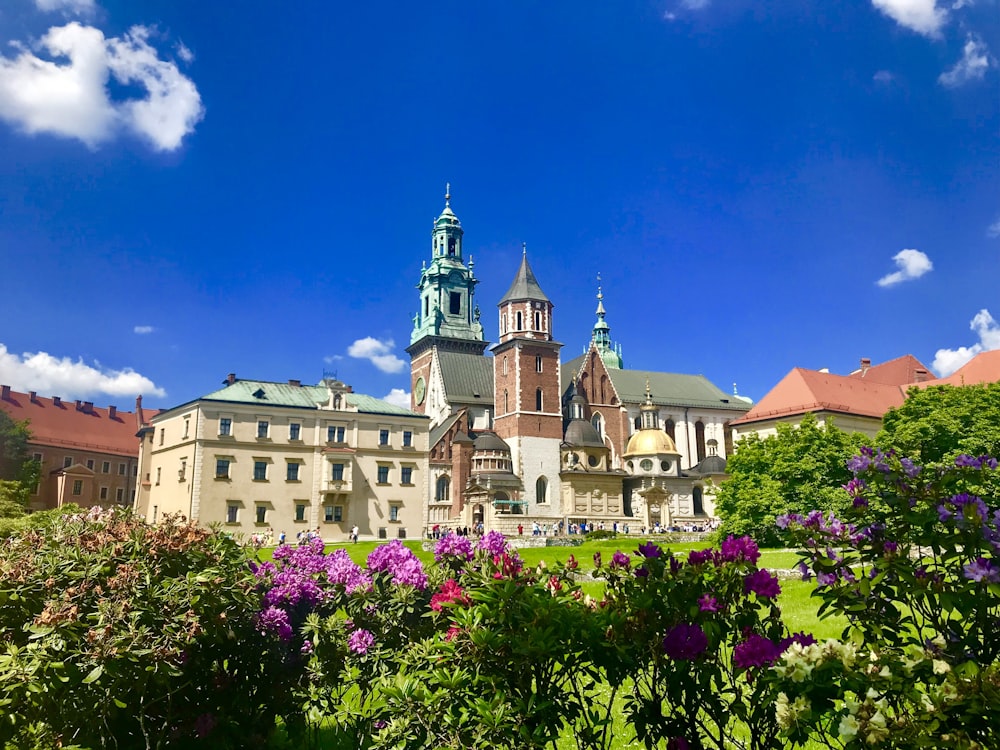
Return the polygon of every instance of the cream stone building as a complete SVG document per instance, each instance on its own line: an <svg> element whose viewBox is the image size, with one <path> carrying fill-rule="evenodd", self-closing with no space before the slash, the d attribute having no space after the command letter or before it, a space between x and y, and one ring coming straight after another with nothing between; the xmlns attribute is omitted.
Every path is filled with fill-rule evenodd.
<svg viewBox="0 0 1000 750"><path fill-rule="evenodd" d="M294 540L298 532L318 529L325 540L345 540L356 525L362 538L419 538L426 521L424 514L428 464L428 418L370 396L354 393L351 387L330 378L313 387L294 380L282 383L238 379L231 373L221 390L159 413L141 433L140 480L136 509L153 523L168 513L179 513L204 525L220 524L225 530L244 535L273 533Z"/></svg>

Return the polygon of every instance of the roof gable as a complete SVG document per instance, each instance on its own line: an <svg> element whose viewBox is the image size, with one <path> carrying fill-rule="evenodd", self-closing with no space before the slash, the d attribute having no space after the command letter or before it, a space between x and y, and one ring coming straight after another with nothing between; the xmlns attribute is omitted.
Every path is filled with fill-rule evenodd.
<svg viewBox="0 0 1000 750"><path fill-rule="evenodd" d="M912 355L908 354L886 362L871 366L863 367L851 373L848 377L884 384L902 386L913 383L933 380L929 368Z"/></svg>
<svg viewBox="0 0 1000 750"><path fill-rule="evenodd" d="M926 383L921 383L920 386L949 384L956 386L1000 382L1000 349L979 353L950 376Z"/></svg>

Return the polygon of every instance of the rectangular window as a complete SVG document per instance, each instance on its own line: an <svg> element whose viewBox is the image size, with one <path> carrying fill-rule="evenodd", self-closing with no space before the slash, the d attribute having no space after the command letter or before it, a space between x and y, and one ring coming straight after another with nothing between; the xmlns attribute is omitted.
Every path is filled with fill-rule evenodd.
<svg viewBox="0 0 1000 750"><path fill-rule="evenodd" d="M106 461L105 460L102 464L102 473L106 474L110 473L110 462Z"/></svg>
<svg viewBox="0 0 1000 750"><path fill-rule="evenodd" d="M159 445L162 446L164 445L165 435L165 428L161 428L159 434Z"/></svg>
<svg viewBox="0 0 1000 750"><path fill-rule="evenodd" d="M330 523L334 521L334 507L329 505L324 507L324 520L326 523Z"/></svg>
<svg viewBox="0 0 1000 750"><path fill-rule="evenodd" d="M410 467L403 467L401 470L401 484L408 485L412 484L412 473L413 469Z"/></svg>
<svg viewBox="0 0 1000 750"><path fill-rule="evenodd" d="M186 418L184 421L184 428L183 439L187 439L189 436L190 423L190 419Z"/></svg>
<svg viewBox="0 0 1000 750"><path fill-rule="evenodd" d="M399 521L399 514L400 506L396 505L389 505L389 520L394 522Z"/></svg>
<svg viewBox="0 0 1000 750"><path fill-rule="evenodd" d="M332 474L331 479L334 481L343 481L344 477L344 464L340 463L333 463L332 466Z"/></svg>
<svg viewBox="0 0 1000 750"><path fill-rule="evenodd" d="M95 462L93 459L89 459L86 461L86 465L89 470L93 471L95 466Z"/></svg>
<svg viewBox="0 0 1000 750"><path fill-rule="evenodd" d="M257 427L257 438L267 438L269 434L269 421L265 420L258 420Z"/></svg>
<svg viewBox="0 0 1000 750"><path fill-rule="evenodd" d="M107 500L109 495L109 488L103 485L100 489L100 500Z"/></svg>
<svg viewBox="0 0 1000 750"><path fill-rule="evenodd" d="M536 356L535 360L536 368L536 372L542 373L543 369L543 360L541 356Z"/></svg>
<svg viewBox="0 0 1000 750"><path fill-rule="evenodd" d="M301 425L298 423L291 423L289 426L289 440L294 441L300 440Z"/></svg>
<svg viewBox="0 0 1000 750"><path fill-rule="evenodd" d="M63 464L63 468L68 468L73 465L73 457L71 456L65 456L64 459Z"/></svg>
<svg viewBox="0 0 1000 750"><path fill-rule="evenodd" d="M124 488L117 488L116 493L116 502L121 505L124 501Z"/></svg>
<svg viewBox="0 0 1000 750"><path fill-rule="evenodd" d="M296 462L288 462L286 469L286 481L299 481L299 470L300 464Z"/></svg>
<svg viewBox="0 0 1000 750"><path fill-rule="evenodd" d="M295 521L301 522L306 520L305 516L306 514L306 505L302 503L297 503L295 507Z"/></svg>
<svg viewBox="0 0 1000 750"><path fill-rule="evenodd" d="M339 523L343 521L343 506L336 505L332 507L333 513L333 521Z"/></svg>
<svg viewBox="0 0 1000 750"><path fill-rule="evenodd" d="M216 479L226 479L230 478L230 460L221 458L216 460Z"/></svg>
<svg viewBox="0 0 1000 750"><path fill-rule="evenodd" d="M238 523L238 505L233 503L227 504L227 509L226 522L231 524Z"/></svg>
<svg viewBox="0 0 1000 750"><path fill-rule="evenodd" d="M449 312L453 315L457 315L461 313L461 294L457 292L451 292L449 298Z"/></svg>
<svg viewBox="0 0 1000 750"><path fill-rule="evenodd" d="M158 485L160 484L161 476L161 467L157 467L156 470L156 477L155 484Z"/></svg>
<svg viewBox="0 0 1000 750"><path fill-rule="evenodd" d="M256 505L256 523L261 524L266 523L266 516L267 510L266 506L262 505Z"/></svg>
<svg viewBox="0 0 1000 750"><path fill-rule="evenodd" d="M389 429L380 429L379 434L379 446L385 446L389 445Z"/></svg>
<svg viewBox="0 0 1000 750"><path fill-rule="evenodd" d="M253 479L259 481L263 481L267 479L267 463L264 461L254 461Z"/></svg>
<svg viewBox="0 0 1000 750"><path fill-rule="evenodd" d="M40 463L43 461L43 454L41 453L34 453L33 456L33 460Z"/></svg>
<svg viewBox="0 0 1000 750"><path fill-rule="evenodd" d="M119 463L118 466L118 473L121 477L126 475L126 464L124 463Z"/></svg>
<svg viewBox="0 0 1000 750"><path fill-rule="evenodd" d="M387 484L389 481L389 466L383 465L379 465L377 471L377 484Z"/></svg>
<svg viewBox="0 0 1000 750"><path fill-rule="evenodd" d="M78 496L82 495L83 484L83 480L74 480L73 482L72 493L74 496Z"/></svg>
<svg viewBox="0 0 1000 750"><path fill-rule="evenodd" d="M219 436L230 436L232 433L232 419L228 417L222 417L219 421Z"/></svg>
<svg viewBox="0 0 1000 750"><path fill-rule="evenodd" d="M404 431L402 435L402 443L403 447L412 447L412 431Z"/></svg>

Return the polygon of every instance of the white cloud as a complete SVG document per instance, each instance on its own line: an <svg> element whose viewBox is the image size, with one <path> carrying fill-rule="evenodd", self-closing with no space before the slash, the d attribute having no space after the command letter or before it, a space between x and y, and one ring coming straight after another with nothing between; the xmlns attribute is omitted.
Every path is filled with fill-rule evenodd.
<svg viewBox="0 0 1000 750"><path fill-rule="evenodd" d="M160 397L166 396L165 390L155 385L152 380L129 368L121 370L104 369L96 361L92 367L79 359L75 361L68 357L58 358L44 352L16 354L9 352L4 344L0 344L0 381L20 391L35 391L73 398L96 394L120 396L150 395Z"/></svg>
<svg viewBox="0 0 1000 750"><path fill-rule="evenodd" d="M946 87L953 88L975 80L981 80L991 66L995 65L995 61L990 55L987 47L983 42L970 36L963 47L963 56L954 66L940 75L938 81Z"/></svg>
<svg viewBox="0 0 1000 750"><path fill-rule="evenodd" d="M53 60L43 59L19 44L14 45L20 52L14 59L0 55L0 117L30 134L47 133L77 139L91 147L110 140L123 130L143 137L157 150L175 150L204 115L200 96L192 81L180 73L175 62L160 60L156 51L148 42L150 30L136 25L122 36L108 38L97 28L73 22L64 26L50 28L34 48L39 52L45 51ZM146 98L111 101L107 84L111 77L121 84L137 84L146 90Z"/></svg>
<svg viewBox="0 0 1000 750"><path fill-rule="evenodd" d="M71 14L81 16L90 16L96 12L97 6L94 0L35 0L35 5L40 11L47 12L61 11L67 14Z"/></svg>
<svg viewBox="0 0 1000 750"><path fill-rule="evenodd" d="M937 351L931 367L941 378L953 373L981 352L1000 349L1000 327L987 309L982 309L974 317L970 323L970 329L977 333L979 341L968 347L964 346L953 349L941 349Z"/></svg>
<svg viewBox="0 0 1000 750"><path fill-rule="evenodd" d="M333 354L335 355L328 355L323 358L324 363L329 364L333 364L338 361L343 360L343 355Z"/></svg>
<svg viewBox="0 0 1000 750"><path fill-rule="evenodd" d="M370 336L356 341L348 347L348 355L354 358L368 359L381 371L387 373L400 373L406 366L405 361L393 354L394 340L381 341Z"/></svg>
<svg viewBox="0 0 1000 750"><path fill-rule="evenodd" d="M390 393L382 397L383 400L389 403L406 409L410 409L411 400L410 393L399 388L392 388Z"/></svg>
<svg viewBox="0 0 1000 750"><path fill-rule="evenodd" d="M133 330L135 334L143 335L152 333L156 330L153 326L143 325L136 325Z"/></svg>
<svg viewBox="0 0 1000 750"><path fill-rule="evenodd" d="M872 0L874 7L903 26L918 33L928 36L937 36L948 15L944 9L937 7L936 0Z"/></svg>
<svg viewBox="0 0 1000 750"><path fill-rule="evenodd" d="M987 235L992 238L996 238L1000 237L1000 218L999 218L987 228Z"/></svg>
<svg viewBox="0 0 1000 750"><path fill-rule="evenodd" d="M874 81L881 84L889 84L896 78L890 71L884 70L878 70L873 76Z"/></svg>
<svg viewBox="0 0 1000 750"><path fill-rule="evenodd" d="M194 53L182 42L178 42L175 49L179 58L185 63L190 64L194 61L195 57Z"/></svg>
<svg viewBox="0 0 1000 750"><path fill-rule="evenodd" d="M915 279L920 277L933 269L933 264L926 254L918 250L912 249L904 249L892 257L899 270L883 277L878 280L877 284L882 287L892 286L901 282Z"/></svg>

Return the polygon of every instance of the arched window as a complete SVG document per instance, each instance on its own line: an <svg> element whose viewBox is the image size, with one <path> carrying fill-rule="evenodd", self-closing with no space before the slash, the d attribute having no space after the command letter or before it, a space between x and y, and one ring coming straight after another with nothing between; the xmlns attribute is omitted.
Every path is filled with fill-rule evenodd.
<svg viewBox="0 0 1000 750"><path fill-rule="evenodd" d="M603 422L602 416L599 412L595 412L592 417L591 421L592 425L597 432L602 438L604 435Z"/></svg>
<svg viewBox="0 0 1000 750"><path fill-rule="evenodd" d="M537 479L536 484L536 503L542 504L548 502L547 494L548 484L547 480L544 476Z"/></svg>
<svg viewBox="0 0 1000 750"><path fill-rule="evenodd" d="M540 412L543 408L543 400L542 389L538 388L536 391L536 397L535 410Z"/></svg>
<svg viewBox="0 0 1000 750"><path fill-rule="evenodd" d="M664 429L666 433L672 440L676 441L675 430L675 424L672 419L668 417L664 424Z"/></svg>
<svg viewBox="0 0 1000 750"><path fill-rule="evenodd" d="M342 399L340 394L336 394L334 398L334 409L340 409L341 407Z"/></svg>
<svg viewBox="0 0 1000 750"><path fill-rule="evenodd" d="M505 376L508 374L508 361L506 356L504 356L502 362L502 371Z"/></svg>
<svg viewBox="0 0 1000 750"><path fill-rule="evenodd" d="M718 456L718 441L714 439L710 439L707 441L708 455L711 456Z"/></svg>
<svg viewBox="0 0 1000 750"><path fill-rule="evenodd" d="M606 391L607 381L607 376L602 374L600 384L600 403L607 403Z"/></svg>
<svg viewBox="0 0 1000 750"><path fill-rule="evenodd" d="M503 403L504 413L508 413L509 411L508 396L508 392L505 388L503 396Z"/></svg>
<svg viewBox="0 0 1000 750"><path fill-rule="evenodd" d="M523 321L522 312L518 311L516 314L516 330L518 331L522 330L523 325Z"/></svg>
<svg viewBox="0 0 1000 750"><path fill-rule="evenodd" d="M699 486L695 486L693 489L693 495L692 499L693 505L693 515L704 515L703 500L703 489Z"/></svg>
<svg viewBox="0 0 1000 750"><path fill-rule="evenodd" d="M634 430L637 431L641 428L641 419L638 415L634 420Z"/></svg>
<svg viewBox="0 0 1000 750"><path fill-rule="evenodd" d="M705 424L700 420L695 423L695 431L697 455L697 461L700 462L705 458L706 454L705 431Z"/></svg>
<svg viewBox="0 0 1000 750"><path fill-rule="evenodd" d="M448 476L440 476L436 482L435 499L438 502L447 502L450 498L450 480Z"/></svg>
<svg viewBox="0 0 1000 750"><path fill-rule="evenodd" d="M539 312L534 312L534 330L541 330L541 320Z"/></svg>

